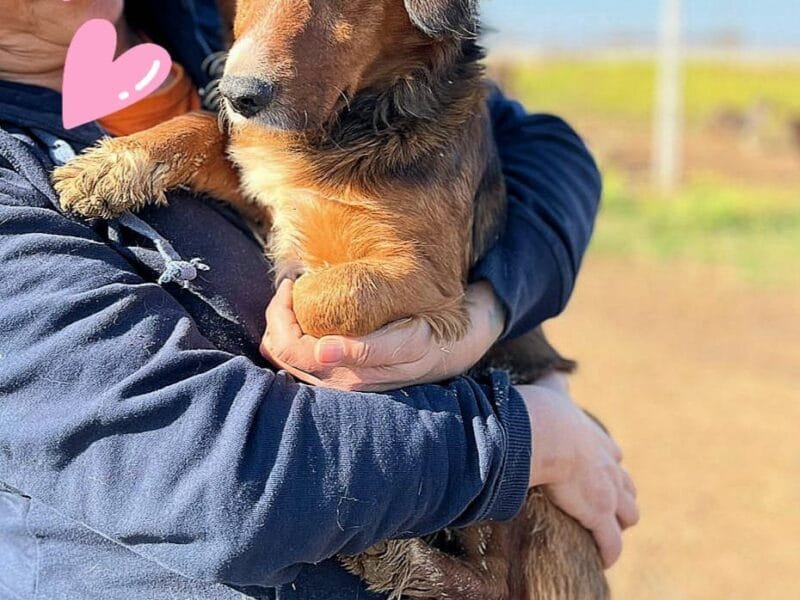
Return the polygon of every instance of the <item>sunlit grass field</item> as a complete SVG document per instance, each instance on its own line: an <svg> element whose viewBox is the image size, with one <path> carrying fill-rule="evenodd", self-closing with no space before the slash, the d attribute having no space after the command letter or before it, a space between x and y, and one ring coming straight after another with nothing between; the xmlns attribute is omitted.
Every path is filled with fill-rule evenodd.
<svg viewBox="0 0 800 600"><path fill-rule="evenodd" d="M505 86L532 110L562 115L580 130L597 154L605 175L604 209L599 221L592 251L663 261L699 261L732 267L739 275L757 285L800 287L800 161L800 145L795 147L790 124L794 120L800 121L800 63L764 64L699 61L688 62L685 74L685 175L680 189L666 197L656 192L650 183L648 165L651 152L651 124L655 92L655 64L644 60L562 60L524 60L505 63L498 70ZM718 124L731 119L746 120L760 110L763 114L758 122L760 141L757 147L739 131L721 131Z"/></svg>
<svg viewBox="0 0 800 600"><path fill-rule="evenodd" d="M522 60L512 68L514 91L535 109L547 112L564 113L584 113L616 119L646 121L651 117L655 90L656 72L654 62L647 60L542 60ZM689 125L697 125L712 117L720 110L745 109L762 100L773 103L776 115L800 114L800 62L792 64L743 64L697 60L688 62L685 73L686 97L686 115Z"/></svg>
<svg viewBox="0 0 800 600"><path fill-rule="evenodd" d="M752 283L769 287L800 286L800 193L781 187L742 187L715 180L697 180L689 183L672 197L661 198L626 184L618 172L606 172L606 188L603 208L592 247L593 251L662 261L679 260L692 260L733 267L742 278Z"/></svg>

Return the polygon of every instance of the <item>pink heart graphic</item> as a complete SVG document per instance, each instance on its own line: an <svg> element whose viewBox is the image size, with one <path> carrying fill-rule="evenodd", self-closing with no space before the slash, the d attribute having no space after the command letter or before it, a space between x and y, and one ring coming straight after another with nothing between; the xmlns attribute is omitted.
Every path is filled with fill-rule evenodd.
<svg viewBox="0 0 800 600"><path fill-rule="evenodd" d="M73 38L67 53L62 90L63 96L63 123L67 130L116 112L141 100L159 88L169 74L172 63L168 51L157 45L148 43L134 47L114 60L117 43L116 29L111 22L103 19L92 19L82 25Z"/></svg>

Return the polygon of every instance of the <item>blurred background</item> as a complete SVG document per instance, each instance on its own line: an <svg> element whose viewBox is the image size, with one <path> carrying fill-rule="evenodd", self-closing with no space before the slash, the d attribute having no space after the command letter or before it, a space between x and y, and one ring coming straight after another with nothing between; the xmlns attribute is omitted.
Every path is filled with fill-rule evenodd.
<svg viewBox="0 0 800 600"><path fill-rule="evenodd" d="M628 535L625 556L611 574L615 596L624 600L800 599L800 2L796 0L605 0L564 0L549 4L526 0L484 0L483 9L492 75L532 111L554 113L567 119L584 136L598 158L605 176L604 206L574 299L564 316L550 324L549 332L561 349L582 363L573 385L576 397L600 415L625 447L627 464L640 488L643 523Z"/></svg>

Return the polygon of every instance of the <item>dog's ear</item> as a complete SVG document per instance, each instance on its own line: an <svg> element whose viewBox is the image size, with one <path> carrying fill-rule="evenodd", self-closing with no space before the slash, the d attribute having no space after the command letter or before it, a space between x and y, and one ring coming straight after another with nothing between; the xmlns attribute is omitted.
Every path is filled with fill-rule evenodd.
<svg viewBox="0 0 800 600"><path fill-rule="evenodd" d="M414 25L432 38L458 37L467 37L477 34L477 12L478 0L404 0L406 9Z"/></svg>

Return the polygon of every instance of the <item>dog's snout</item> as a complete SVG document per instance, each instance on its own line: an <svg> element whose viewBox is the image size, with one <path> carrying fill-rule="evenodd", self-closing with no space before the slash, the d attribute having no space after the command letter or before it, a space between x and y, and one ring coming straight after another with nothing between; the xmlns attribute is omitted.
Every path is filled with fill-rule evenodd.
<svg viewBox="0 0 800 600"><path fill-rule="evenodd" d="M250 118L255 116L271 104L275 95L275 86L270 82L253 77L229 77L225 76L220 83L220 92L230 105L231 109L245 118Z"/></svg>

